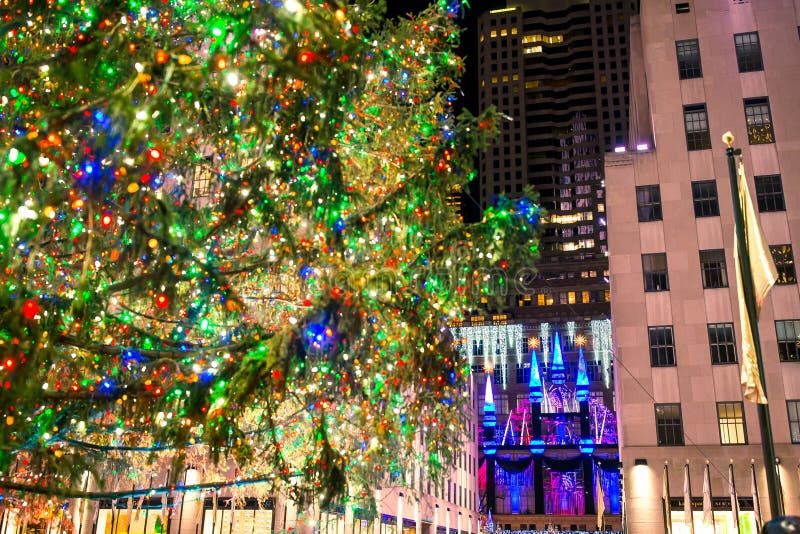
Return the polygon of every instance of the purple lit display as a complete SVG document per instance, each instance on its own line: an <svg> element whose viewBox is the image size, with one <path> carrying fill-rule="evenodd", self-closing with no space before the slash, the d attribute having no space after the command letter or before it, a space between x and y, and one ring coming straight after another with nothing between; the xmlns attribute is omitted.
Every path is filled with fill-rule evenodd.
<svg viewBox="0 0 800 534"><path fill-rule="evenodd" d="M591 438L595 444L617 444L618 442L616 415L612 410L608 409L602 401L592 398L589 402L589 410L592 434Z"/></svg>
<svg viewBox="0 0 800 534"><path fill-rule="evenodd" d="M495 378L491 372L484 375L479 372L476 382L479 388L486 388L480 406L482 421L478 434L482 455L478 473L479 488L483 495L493 495L493 512L504 514L542 514L556 516L579 516L593 513L596 504L592 502L598 476L603 491L606 513L620 514L620 483L616 450L617 440L617 421L614 411L604 403L609 396L606 384L602 382L601 359L593 349L584 349L585 337L577 343L574 329L566 339L568 350L564 352L560 332L552 331L551 345L540 335L541 356L531 349L529 367L518 362L516 387ZM493 470L495 476L487 478L487 466ZM486 484L493 484L490 492Z"/></svg>
<svg viewBox="0 0 800 534"><path fill-rule="evenodd" d="M584 501L583 482L580 471L562 473L554 471L547 470L544 483L545 501L546 515L584 515Z"/></svg>
<svg viewBox="0 0 800 534"><path fill-rule="evenodd" d="M577 445L580 441L580 424L578 418L561 414L552 416L542 416L542 438L546 445Z"/></svg>

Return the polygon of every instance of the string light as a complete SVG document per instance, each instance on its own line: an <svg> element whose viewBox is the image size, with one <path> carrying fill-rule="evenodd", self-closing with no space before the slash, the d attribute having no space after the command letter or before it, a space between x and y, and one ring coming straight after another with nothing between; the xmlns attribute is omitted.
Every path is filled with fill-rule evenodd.
<svg viewBox="0 0 800 534"><path fill-rule="evenodd" d="M135 2L121 9L112 2L42 3L11 22L2 49L9 67L0 71L0 132L5 156L0 178L8 193L0 201L0 304L14 319L0 322L0 342L7 350L0 371L0 449L24 457L23 467L0 481L5 496L80 494L71 482L82 477L86 467L110 479L129 479L140 491L149 472L183 461L203 467L215 488L225 484L228 457L245 480L267 474L325 501L366 494L388 474L422 466L432 478L445 472L466 428L464 405L470 367L443 332L479 300L500 301L486 272L513 272L534 260L539 207L525 199L498 199L475 225L465 225L447 201L452 192L470 187L476 150L495 129L494 111L476 118L456 118L453 107L464 65L455 52L460 31L453 19L458 2L436 4L413 19L385 23L380 6L345 9L322 2ZM462 334L482 346L507 383L509 359L521 365L525 356L520 325L493 325ZM420 457L413 442L424 431L430 454Z"/></svg>

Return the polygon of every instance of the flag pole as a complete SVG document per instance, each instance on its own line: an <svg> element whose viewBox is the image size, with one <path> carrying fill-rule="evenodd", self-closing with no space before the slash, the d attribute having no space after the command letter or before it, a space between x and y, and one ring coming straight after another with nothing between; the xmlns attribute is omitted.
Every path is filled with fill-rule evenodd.
<svg viewBox="0 0 800 534"><path fill-rule="evenodd" d="M763 525L760 503L760 498L756 479L755 468L755 464L753 459L751 459L751 489L754 506L754 511L757 530L760 532Z"/></svg>
<svg viewBox="0 0 800 534"><path fill-rule="evenodd" d="M670 495L668 461L665 461L664 465L663 482L664 504L665 526L665 534L672 534L672 527Z"/></svg>
<svg viewBox="0 0 800 534"><path fill-rule="evenodd" d="M738 256L742 286L749 324L752 334L754 347L762 390L766 396L766 384L762 357L755 298L750 258L747 252L747 243L739 194L735 156L741 155L741 149L733 148L734 136L728 131L723 137L723 141L728 145L726 151L733 205L733 214L735 233L738 245L737 250L733 252ZM761 437L762 453L764 460L771 517L777 517L783 515L783 509L780 497L780 489L777 477L774 445L768 404L757 403L757 408Z"/></svg>
<svg viewBox="0 0 800 534"><path fill-rule="evenodd" d="M741 530L739 520L739 508L738 496L735 484L733 460L731 458L729 465L729 489L734 526L735 530L735 534L740 534Z"/></svg>
<svg viewBox="0 0 800 534"><path fill-rule="evenodd" d="M691 483L689 463L688 458L684 466L684 519L686 522L688 517L690 534L695 534L694 520L693 517L692 502Z"/></svg>

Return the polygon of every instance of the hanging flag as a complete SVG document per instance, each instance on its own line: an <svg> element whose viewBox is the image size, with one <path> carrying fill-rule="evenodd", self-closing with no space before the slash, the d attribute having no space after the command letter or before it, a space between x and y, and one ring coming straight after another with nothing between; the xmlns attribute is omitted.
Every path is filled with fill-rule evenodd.
<svg viewBox="0 0 800 534"><path fill-rule="evenodd" d="M736 534L739 534L739 508L738 499L735 486L733 464L729 463L729 491L731 502L731 506L733 521L733 529Z"/></svg>
<svg viewBox="0 0 800 534"><path fill-rule="evenodd" d="M664 500L665 511L666 531L667 534L672 534L672 529L671 506L670 497L669 482L668 465L665 463L664 467L663 480L662 496Z"/></svg>
<svg viewBox="0 0 800 534"><path fill-rule="evenodd" d="M703 487L703 518L702 523L704 527L713 527L714 525L711 490L710 471L710 466L707 460L706 465L705 464Z"/></svg>
<svg viewBox="0 0 800 534"><path fill-rule="evenodd" d="M131 495L127 499L127 522L129 526L132 518L133 511L134 499L133 492L135 489L135 485L132 484L131 491L132 491Z"/></svg>
<svg viewBox="0 0 800 534"><path fill-rule="evenodd" d="M604 526L605 498L602 486L602 474L599 468L595 467L594 471L595 473L596 486L597 512L597 523L598 529L602 530Z"/></svg>
<svg viewBox="0 0 800 534"><path fill-rule="evenodd" d="M767 399L762 387L752 330L742 286L742 267L739 263L739 247L744 247L744 252L749 259L755 302L755 320L757 321L761 306L778 277L777 270L765 239L751 199L743 164L740 160L738 168L738 193L742 214L746 244L739 243L734 238L734 252L740 320L742 332L742 358L741 379L744 399L766 405Z"/></svg>
<svg viewBox="0 0 800 534"><path fill-rule="evenodd" d="M143 502L145 497L145 495L141 495L137 502L136 507L136 512L134 515L134 521L138 521L139 520L141 511L143 506Z"/></svg>
<svg viewBox="0 0 800 534"><path fill-rule="evenodd" d="M166 525L168 517L169 510L167 493L162 493L161 504L161 517L162 525Z"/></svg>
<svg viewBox="0 0 800 534"><path fill-rule="evenodd" d="M136 506L136 512L134 516L134 521L138 521L140 517L140 514L144 503L145 495L146 494L142 494L138 500ZM151 474L149 481L148 488L148 492L147 496L149 497L149 492L152 488L153 477Z"/></svg>
<svg viewBox="0 0 800 534"><path fill-rule="evenodd" d="M756 531L761 532L763 524L762 523L762 516L761 512L759 496L757 484L754 464L751 464L751 491L753 500L754 512L756 524Z"/></svg>
<svg viewBox="0 0 800 534"><path fill-rule="evenodd" d="M692 515L690 477L689 468L689 464L686 462L684 472L684 486L683 490L684 498L684 520L689 529L690 534L694 534L694 524Z"/></svg>

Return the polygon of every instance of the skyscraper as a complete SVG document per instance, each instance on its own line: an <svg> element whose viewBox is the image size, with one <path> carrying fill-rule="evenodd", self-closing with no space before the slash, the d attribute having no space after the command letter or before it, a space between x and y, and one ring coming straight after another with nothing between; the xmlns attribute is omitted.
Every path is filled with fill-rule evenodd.
<svg viewBox="0 0 800 534"><path fill-rule="evenodd" d="M628 20L633 7L631 1L524 0L485 12L478 18L478 54L479 106L482 110L493 104L504 115L498 140L487 150L480 163L480 189L483 206L490 205L495 195L520 196L527 184L538 192L542 206L547 209L540 246L542 255L535 280L524 281L524 287L509 297L509 305L524 308L515 315L542 318L608 315L608 273L605 205L602 161L606 151L628 145Z"/></svg>
<svg viewBox="0 0 800 534"><path fill-rule="evenodd" d="M534 189L547 212L540 241L541 255L536 276L509 279L508 307L500 313L471 316L456 332L478 378L482 414L481 455L482 511L491 510L495 521L506 528L523 529L552 525L567 529L595 528L599 483L603 491L607 526L620 526L620 495L611 364L607 250L603 164L605 153L628 145L628 47L630 14L635 7L630 1L528 0L505 2L477 17L479 109L495 105L503 117L499 137L480 160L480 189L482 206L490 206L496 196L519 197L528 185Z"/></svg>

